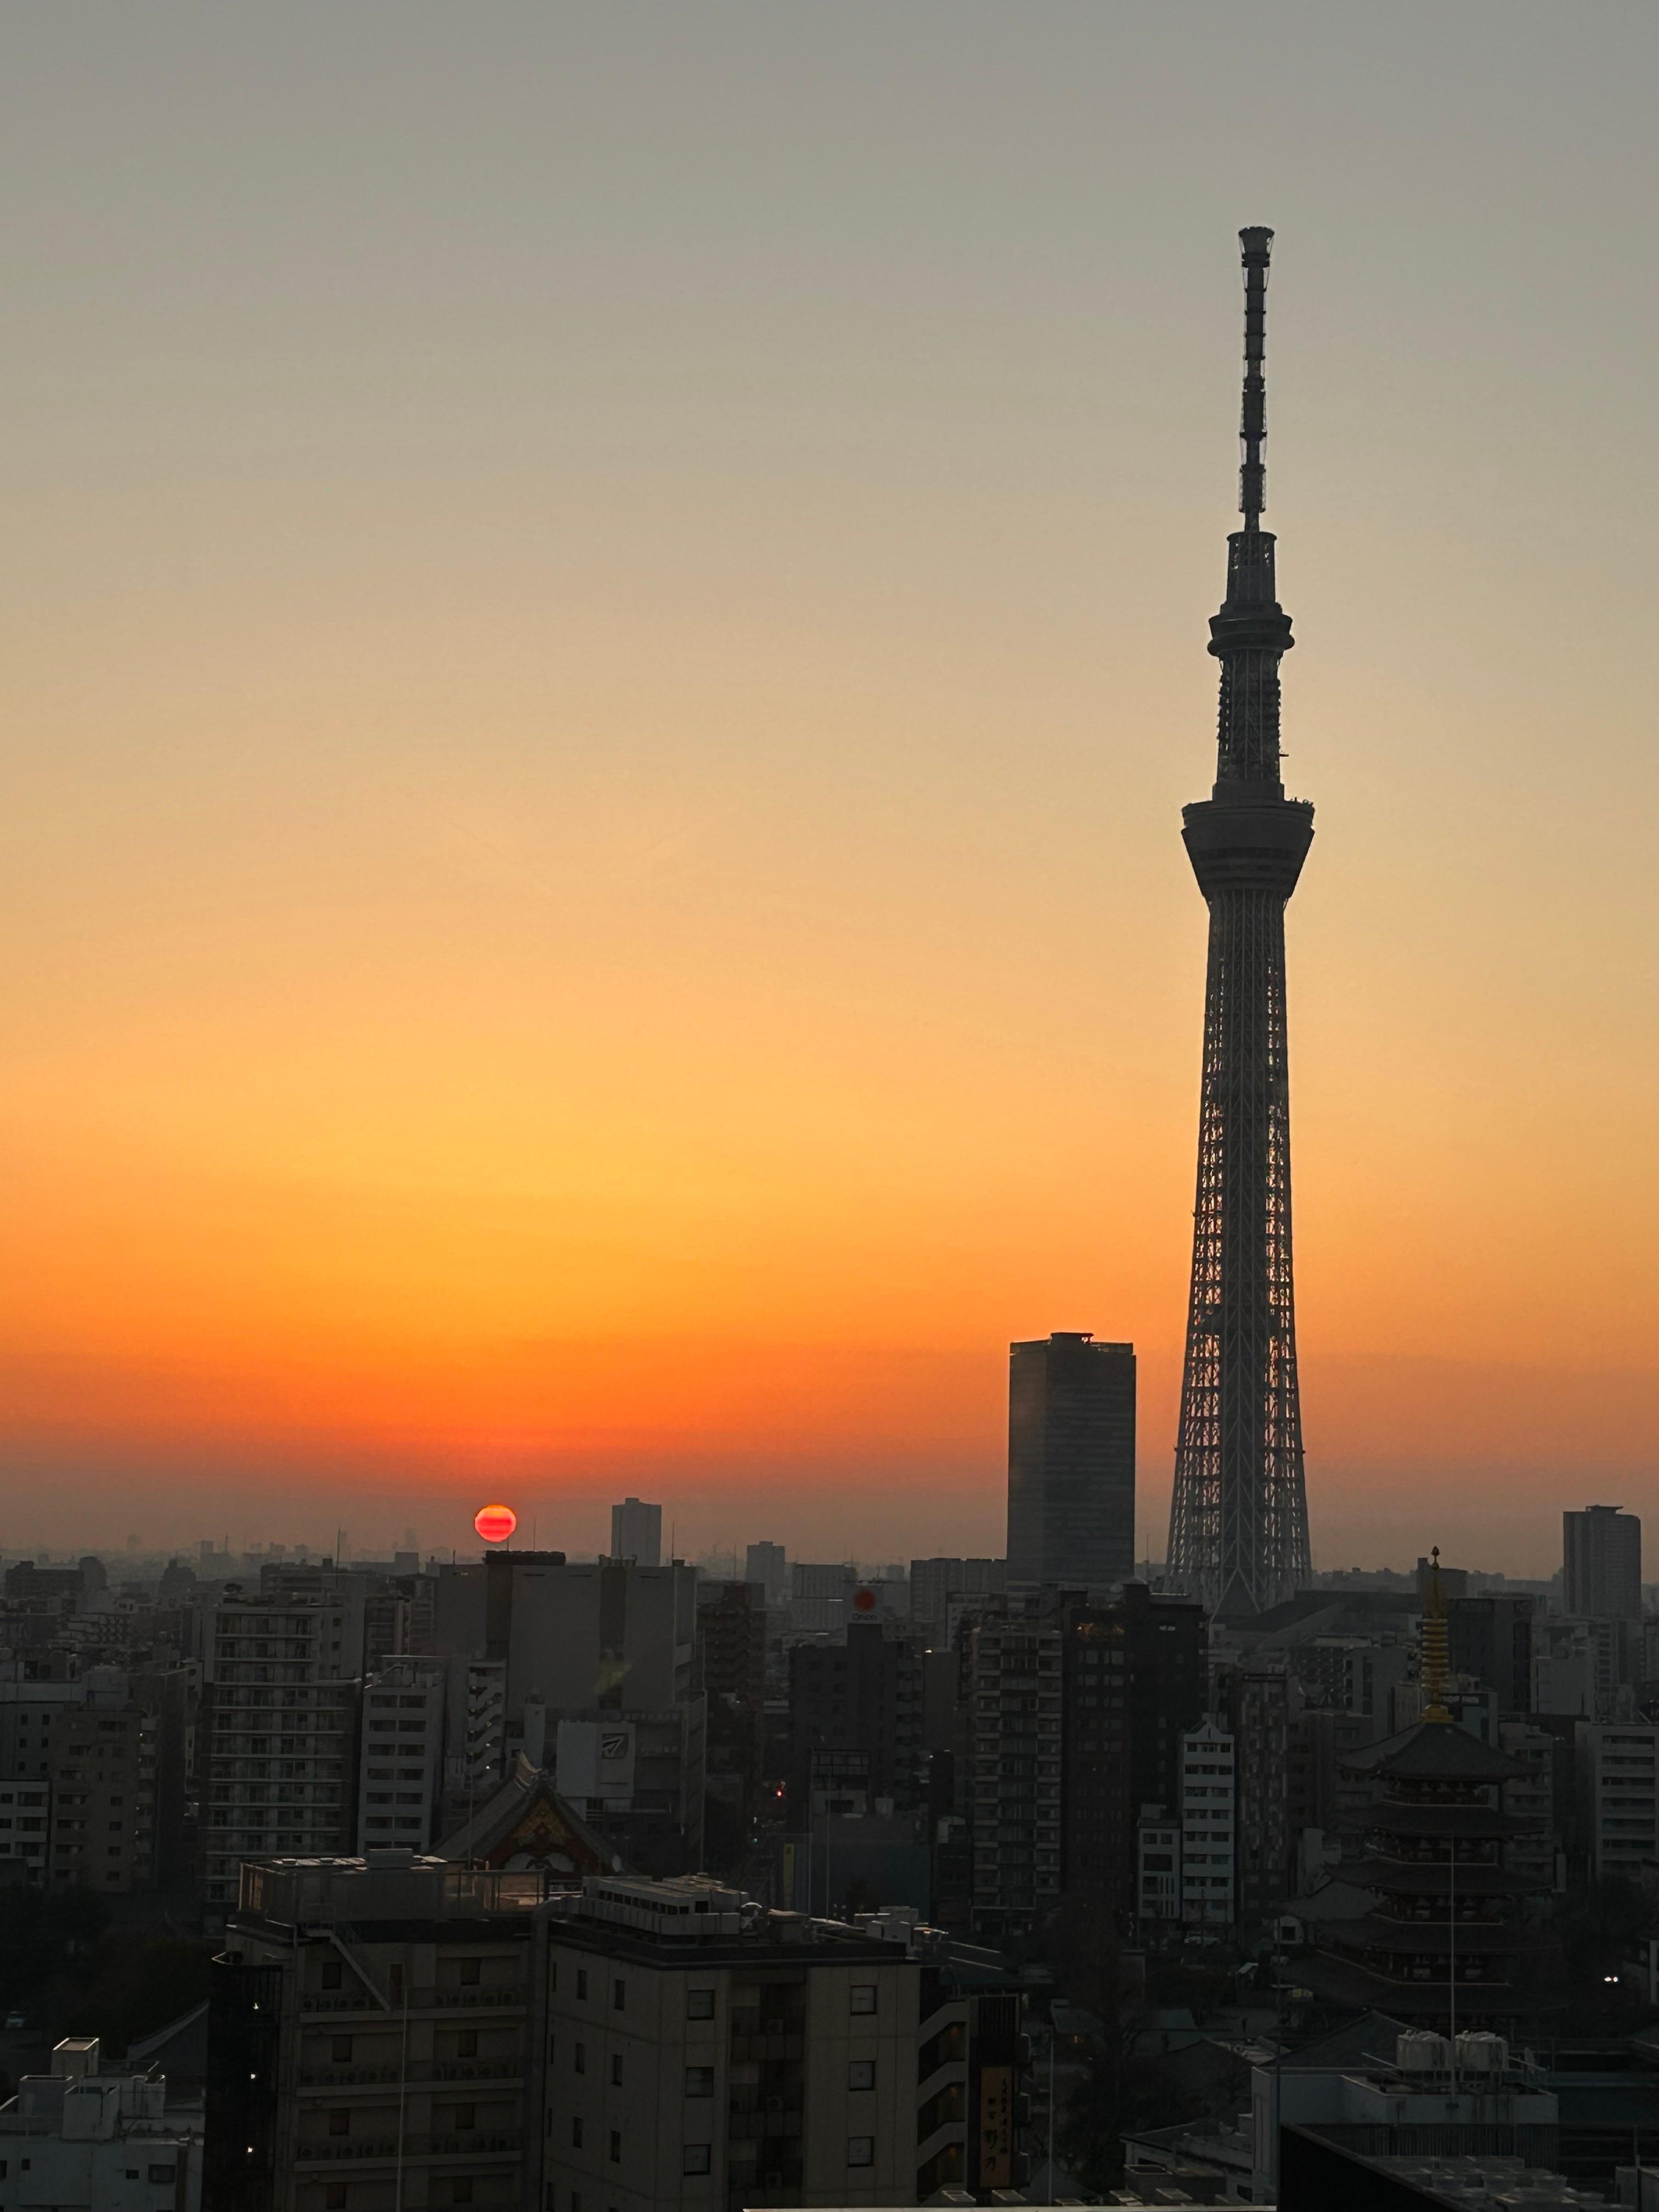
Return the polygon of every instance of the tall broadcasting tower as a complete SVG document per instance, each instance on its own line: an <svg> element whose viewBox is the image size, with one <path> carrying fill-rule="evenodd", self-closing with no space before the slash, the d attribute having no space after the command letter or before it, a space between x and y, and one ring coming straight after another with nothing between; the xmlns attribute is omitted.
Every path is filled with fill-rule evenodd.
<svg viewBox="0 0 1659 2212"><path fill-rule="evenodd" d="M1230 536L1227 589L1208 647L1221 665L1217 779L1210 799L1183 808L1183 840L1210 914L1194 1259L1168 1559L1172 1579L1225 1617L1245 1618L1274 1605L1311 1578L1293 1308L1284 915L1312 839L1312 806L1285 797L1279 771L1279 659L1294 641L1275 595L1274 538L1259 526L1265 503L1265 307L1272 231L1249 228L1240 233L1246 295L1240 504L1244 526Z"/></svg>

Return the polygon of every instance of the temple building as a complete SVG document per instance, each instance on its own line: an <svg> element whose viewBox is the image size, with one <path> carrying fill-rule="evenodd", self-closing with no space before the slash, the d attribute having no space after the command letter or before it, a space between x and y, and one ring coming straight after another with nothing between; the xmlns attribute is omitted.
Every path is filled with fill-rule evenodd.
<svg viewBox="0 0 1659 2212"><path fill-rule="evenodd" d="M1427 1593L1423 1632L1424 1713L1418 1723L1339 1761L1349 1781L1370 1785L1375 1794L1350 1825L1364 1836L1364 1856L1342 1869L1344 1879L1370 1893L1370 1907L1361 1917L1326 1925L1313 1975L1323 1994L1346 2004L1376 2007L1405 2021L1446 2031L1504 2026L1518 2008L1514 1965L1528 1943L1519 1921L1522 1900L1542 1885L1507 1864L1512 1839L1529 1833L1532 1823L1505 1808L1505 1786L1528 1774L1522 1763L1491 1748L1453 1720L1447 1708L1447 1626L1437 1553Z"/></svg>

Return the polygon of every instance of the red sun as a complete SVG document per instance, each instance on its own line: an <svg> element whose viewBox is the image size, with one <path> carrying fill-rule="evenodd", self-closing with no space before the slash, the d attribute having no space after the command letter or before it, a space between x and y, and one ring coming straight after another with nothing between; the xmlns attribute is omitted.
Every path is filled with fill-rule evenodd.
<svg viewBox="0 0 1659 2212"><path fill-rule="evenodd" d="M856 1594L853 1601L855 1610L860 1613L868 1613L875 1608L877 1602L875 1594L867 1589L860 1589Z"/></svg>
<svg viewBox="0 0 1659 2212"><path fill-rule="evenodd" d="M478 1535L487 1542L494 1544L504 1543L512 1536L517 1526L517 1516L511 1508L498 1503L483 1506L475 1516L474 1526Z"/></svg>

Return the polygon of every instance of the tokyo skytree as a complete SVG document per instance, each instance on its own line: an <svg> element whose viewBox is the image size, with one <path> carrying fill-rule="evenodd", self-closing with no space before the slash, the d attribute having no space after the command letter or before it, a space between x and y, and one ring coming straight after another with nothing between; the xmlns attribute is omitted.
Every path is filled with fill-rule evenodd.
<svg viewBox="0 0 1659 2212"><path fill-rule="evenodd" d="M1311 1578L1294 1322L1284 914L1313 837L1313 807L1285 796L1279 769L1279 660L1292 644L1290 619L1276 600L1273 535L1260 527L1265 500L1265 311L1272 230L1253 227L1240 232L1245 298L1240 528L1229 537L1226 598L1211 623L1210 651L1221 664L1217 773L1211 799L1183 808L1183 839L1210 916L1191 1291L1168 1554L1170 1579L1224 1618L1244 1619L1276 1605Z"/></svg>

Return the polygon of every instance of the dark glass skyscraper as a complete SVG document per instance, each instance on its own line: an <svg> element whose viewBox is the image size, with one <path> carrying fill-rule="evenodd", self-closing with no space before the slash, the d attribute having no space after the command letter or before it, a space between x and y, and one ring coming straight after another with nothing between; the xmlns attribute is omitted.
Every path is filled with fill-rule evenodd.
<svg viewBox="0 0 1659 2212"><path fill-rule="evenodd" d="M1057 1333L1048 1339L1012 1344L1010 1369L1007 1588L1012 1595L1031 1594L1046 1584L1100 1596L1133 1574L1134 1546L1136 1362L1131 1344L1096 1342L1089 1333Z"/></svg>
<svg viewBox="0 0 1659 2212"><path fill-rule="evenodd" d="M1259 527L1265 501L1265 302L1272 231L1254 228L1241 232L1246 301L1240 506L1244 526L1230 536L1226 599L1211 624L1210 652L1220 661L1218 769L1211 799L1183 809L1183 838L1210 915L1193 1272L1168 1558L1172 1582L1225 1617L1252 1616L1291 1595L1310 1575L1293 1302L1284 916L1312 838L1312 806L1286 797L1280 776L1279 662L1292 643L1290 619L1276 599L1273 536Z"/></svg>

